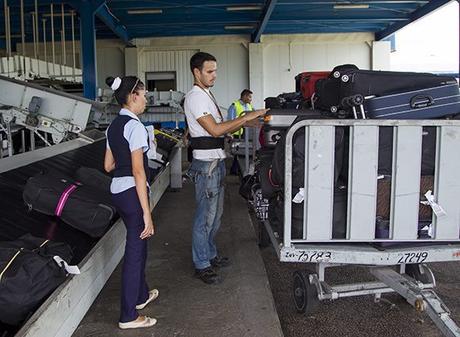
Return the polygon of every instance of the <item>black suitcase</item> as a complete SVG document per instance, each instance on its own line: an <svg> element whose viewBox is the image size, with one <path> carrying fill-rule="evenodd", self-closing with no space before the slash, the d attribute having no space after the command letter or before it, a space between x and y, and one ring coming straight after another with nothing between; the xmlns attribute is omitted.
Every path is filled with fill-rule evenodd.
<svg viewBox="0 0 460 337"><path fill-rule="evenodd" d="M54 289L60 285L66 278L66 273L65 269L57 264L53 257L58 256L69 263L73 255L71 248L65 243L50 241L27 234L16 240L10 241L0 242L0 321L7 324L16 325L22 322L35 311L38 307Z"/></svg>
<svg viewBox="0 0 460 337"><path fill-rule="evenodd" d="M359 70L357 66L353 64L345 64L334 67L328 77L324 79L319 79L315 84L315 96L313 100L313 108L331 112L335 114L340 117L346 117L339 111L340 95L339 90L340 92L341 77L342 75L351 73L351 72Z"/></svg>
<svg viewBox="0 0 460 337"><path fill-rule="evenodd" d="M48 215L60 217L64 222L92 237L101 237L111 223L116 213L109 194L82 184L75 183L73 179L68 177L61 173L52 171L47 173L41 173L28 179L23 192L23 198L29 209L37 211Z"/></svg>
<svg viewBox="0 0 460 337"><path fill-rule="evenodd" d="M434 175L436 151L436 147L437 127L423 127L422 136L422 146L421 169L421 175L426 176L430 176ZM379 139L378 162L378 174L392 176L393 137L393 127L379 127ZM342 175L347 177L347 171Z"/></svg>
<svg viewBox="0 0 460 337"><path fill-rule="evenodd" d="M264 99L265 104L265 108L276 109L281 109L282 107L281 103L278 98L279 97L268 97Z"/></svg>
<svg viewBox="0 0 460 337"><path fill-rule="evenodd" d="M350 116L349 108L343 106L342 101L344 98L359 94L364 97L373 96L383 96L398 93L423 89L453 84L457 84L455 78L447 76L442 76L429 73L403 72L379 71L348 69L340 71L340 76L318 81L316 91L317 96L315 104L315 108L321 109L343 116Z"/></svg>
<svg viewBox="0 0 460 337"><path fill-rule="evenodd" d="M293 139L292 186L295 187L303 187L304 183L305 142L305 128L300 128L294 135ZM274 157L272 163L272 179L275 184L282 186L284 185L285 141L285 135L284 133L276 145ZM335 127L335 152L334 156L335 164L335 172L334 183L338 185L342 171L342 167L344 162L345 144L345 127ZM311 110L311 114L299 116L294 122L293 124L299 121L307 119L328 119L328 117L321 114L316 110Z"/></svg>
<svg viewBox="0 0 460 337"><path fill-rule="evenodd" d="M347 97L357 94L365 96L382 96L397 93L411 91L452 84L457 84L455 78L448 76L444 76L428 73L406 72L378 71L364 70L352 70L340 76L340 90L339 94L340 98Z"/></svg>
<svg viewBox="0 0 460 337"><path fill-rule="evenodd" d="M268 199L272 198L277 191L279 191L279 186L273 183L271 176L271 163L273 159L274 153L274 149L264 148L259 150L255 166L256 172L257 173L262 195L264 198Z"/></svg>
<svg viewBox="0 0 460 337"><path fill-rule="evenodd" d="M334 239L345 239L346 235L347 207L347 189L343 187L339 187L334 190L333 202L332 237ZM292 216L291 223L291 235L293 239L301 239L303 232L303 220L304 202L300 203L296 203L292 202L291 211ZM274 219L268 221L274 221L277 230L281 238L284 232L284 201L279 193L279 196L270 200L272 204L271 206L275 214ZM293 196L299 191L296 187L293 190Z"/></svg>
<svg viewBox="0 0 460 337"><path fill-rule="evenodd" d="M386 119L425 119L438 118L446 116L453 115L460 113L460 93L458 84L447 85L395 94L377 97L365 100L364 107L367 118Z"/></svg>

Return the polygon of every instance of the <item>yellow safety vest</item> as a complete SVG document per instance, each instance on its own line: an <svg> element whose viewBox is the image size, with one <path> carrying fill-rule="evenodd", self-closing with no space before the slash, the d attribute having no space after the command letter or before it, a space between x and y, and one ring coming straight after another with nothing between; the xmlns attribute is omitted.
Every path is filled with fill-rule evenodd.
<svg viewBox="0 0 460 337"><path fill-rule="evenodd" d="M236 115L236 117L238 117L244 114L244 111L246 111L243 105L239 99L233 102L233 103L235 107ZM235 136L241 137L241 136L243 132L243 128L233 132L232 134ZM252 105L249 102L247 105L249 109L249 111L252 111L253 109Z"/></svg>

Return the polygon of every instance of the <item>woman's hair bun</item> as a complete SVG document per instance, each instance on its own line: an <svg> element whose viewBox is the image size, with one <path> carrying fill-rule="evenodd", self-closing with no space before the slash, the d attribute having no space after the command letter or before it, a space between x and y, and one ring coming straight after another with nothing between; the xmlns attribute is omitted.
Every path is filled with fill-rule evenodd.
<svg viewBox="0 0 460 337"><path fill-rule="evenodd" d="M105 79L105 83L110 87L111 87L115 79L113 78L115 77L110 76Z"/></svg>

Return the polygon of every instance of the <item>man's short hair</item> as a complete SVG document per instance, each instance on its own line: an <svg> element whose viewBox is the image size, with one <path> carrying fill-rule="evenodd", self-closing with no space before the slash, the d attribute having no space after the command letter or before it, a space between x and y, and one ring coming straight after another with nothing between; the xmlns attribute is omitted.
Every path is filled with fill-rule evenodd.
<svg viewBox="0 0 460 337"><path fill-rule="evenodd" d="M240 97L241 98L242 98L251 94L253 94L253 92L252 91L248 89L245 89L241 92Z"/></svg>
<svg viewBox="0 0 460 337"><path fill-rule="evenodd" d="M190 62L190 68L192 73L195 68L197 68L201 71L203 67L204 62L209 61L216 61L216 58L212 55L208 53L204 52L197 52L191 57Z"/></svg>

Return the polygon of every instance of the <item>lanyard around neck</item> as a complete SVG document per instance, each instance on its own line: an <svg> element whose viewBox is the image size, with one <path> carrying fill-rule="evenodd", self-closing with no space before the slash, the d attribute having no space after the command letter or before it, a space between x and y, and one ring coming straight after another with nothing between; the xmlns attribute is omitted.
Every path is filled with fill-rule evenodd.
<svg viewBox="0 0 460 337"><path fill-rule="evenodd" d="M220 109L214 96L211 92L207 90L197 83L194 83L194 85L195 85L205 92L214 104L216 107L219 114L223 122L223 116Z"/></svg>

